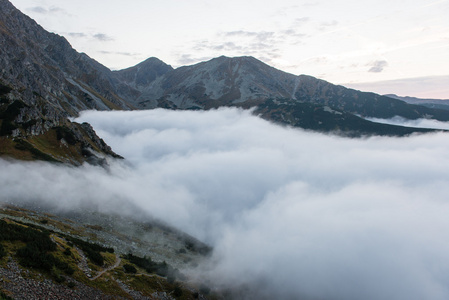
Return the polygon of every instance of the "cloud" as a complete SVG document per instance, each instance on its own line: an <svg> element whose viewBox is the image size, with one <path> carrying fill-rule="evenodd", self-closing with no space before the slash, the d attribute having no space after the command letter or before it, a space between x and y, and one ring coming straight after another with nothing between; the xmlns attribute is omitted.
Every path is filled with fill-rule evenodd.
<svg viewBox="0 0 449 300"><path fill-rule="evenodd" d="M297 18L293 21L295 21L295 25L297 26L301 25L310 21L310 18L308 17L300 17L302 18Z"/></svg>
<svg viewBox="0 0 449 300"><path fill-rule="evenodd" d="M87 34L78 32L71 32L66 34L70 36L70 37L77 38L84 38L88 36Z"/></svg>
<svg viewBox="0 0 449 300"><path fill-rule="evenodd" d="M113 41L115 39L111 37L106 34L102 33L97 33L92 36L93 38L103 42L109 41Z"/></svg>
<svg viewBox="0 0 449 300"><path fill-rule="evenodd" d="M269 64L275 64L274 59L281 57L281 45L286 43L293 44L297 44L302 43L301 40L305 35L298 32L294 29L289 29L277 32L263 31L258 32L254 31L236 30L237 31L222 32L218 34L219 39L211 40L198 40L193 43L192 48L195 53L200 53L209 54L198 56L202 59L197 59L189 55L183 53L179 55L178 63L183 64L190 64L199 62L205 60L202 58L211 58L219 55L236 56L242 56L244 55L253 56ZM214 56L209 53L216 53Z"/></svg>
<svg viewBox="0 0 449 300"><path fill-rule="evenodd" d="M402 118L403 117L396 116L396 117L389 119L371 118L367 118L367 121L368 120L379 123L389 124L403 126L421 128L429 128L449 130L449 123L445 122L441 122L436 120L430 119L424 119L410 120Z"/></svg>
<svg viewBox="0 0 449 300"><path fill-rule="evenodd" d="M41 6L38 6L34 7L28 8L28 10L36 13L43 14L47 14L60 13L67 14L64 9L54 6L51 7L47 9L47 8Z"/></svg>
<svg viewBox="0 0 449 300"><path fill-rule="evenodd" d="M66 33L63 33L73 38L88 38L93 39L104 42L113 41L114 41L114 38L106 34L102 33L90 34L92 33L74 32L70 32ZM101 53L106 54L113 54L111 53L117 54L121 52L118 52L100 51ZM128 53L124 52L120 53L125 55Z"/></svg>
<svg viewBox="0 0 449 300"><path fill-rule="evenodd" d="M79 168L71 168L42 163L20 163L0 160L0 199L12 202L27 199L36 203L52 203L62 208L95 205L99 210L140 211L164 220L213 245L215 250L210 260L190 271L190 275L209 282L212 288L231 288L238 299L245 299L239 292L247 291L246 299L423 299L449 299L449 247L446 236L449 225L449 201L448 134L441 133L398 138L375 137L364 139L341 138L273 125L245 111L228 108L208 111L181 111L157 110L125 112L84 112L78 120L91 122L97 132L117 152L126 157L126 161L111 162L109 170L86 165Z"/></svg>
<svg viewBox="0 0 449 300"><path fill-rule="evenodd" d="M328 28L333 28L339 25L338 21L334 20L331 21L323 22L320 24L318 29L321 31L324 31L330 29Z"/></svg>
<svg viewBox="0 0 449 300"><path fill-rule="evenodd" d="M338 25L339 24L338 21L334 20L333 21L323 22L322 21L321 25L323 28L326 27L333 27Z"/></svg>
<svg viewBox="0 0 449 300"><path fill-rule="evenodd" d="M38 7L34 7L27 9L30 11L32 11L38 13L44 14L48 13L48 10L40 6L36 6Z"/></svg>
<svg viewBox="0 0 449 300"><path fill-rule="evenodd" d="M373 82L357 83L342 83L344 86L382 94L394 94L406 96L435 99L449 99L449 76L427 76L429 77L406 78L394 80Z"/></svg>
<svg viewBox="0 0 449 300"><path fill-rule="evenodd" d="M180 66L189 65L196 63L209 60L213 58L213 57L204 56L200 57L194 57L190 54L179 54L178 53L179 57L177 61Z"/></svg>
<svg viewBox="0 0 449 300"><path fill-rule="evenodd" d="M368 72L379 73L383 71L385 67L387 67L388 66L388 62L384 60L379 60L370 64L371 67L368 71Z"/></svg>
<svg viewBox="0 0 449 300"><path fill-rule="evenodd" d="M276 34L273 32L268 32L264 31L258 32L245 31L239 30L241 31L233 31L224 33L225 36L231 37L235 36L252 37L259 41L266 41L273 37Z"/></svg>
<svg viewBox="0 0 449 300"><path fill-rule="evenodd" d="M114 51L99 51L99 53L110 55L117 55L133 57L136 56L140 56L143 54L139 53L126 52Z"/></svg>

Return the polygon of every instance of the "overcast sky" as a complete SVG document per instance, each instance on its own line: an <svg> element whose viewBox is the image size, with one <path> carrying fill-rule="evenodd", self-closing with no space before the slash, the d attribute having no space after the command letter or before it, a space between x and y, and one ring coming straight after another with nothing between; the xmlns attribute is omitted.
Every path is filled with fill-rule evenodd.
<svg viewBox="0 0 449 300"><path fill-rule="evenodd" d="M86 53L111 69L119 69L132 66L149 57L156 57L175 67L198 62L222 55L231 56L253 56L277 68L297 75L306 74L327 80L333 83L364 83L409 78L422 78L418 81L397 81L393 87L387 84L355 85L358 89L369 89L381 93L437 98L449 98L449 0L336 0L218 1L193 0L189 1L171 0L132 0L128 1L80 0L12 0L13 4L48 30L65 36L78 51ZM439 81L439 83L429 83L430 79ZM427 83L420 86L425 78Z"/></svg>

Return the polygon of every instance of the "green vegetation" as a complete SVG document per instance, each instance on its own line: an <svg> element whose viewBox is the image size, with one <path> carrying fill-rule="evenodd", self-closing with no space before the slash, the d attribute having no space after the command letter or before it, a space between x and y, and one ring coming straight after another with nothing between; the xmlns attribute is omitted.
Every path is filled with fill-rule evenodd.
<svg viewBox="0 0 449 300"><path fill-rule="evenodd" d="M105 295L118 296L129 298L129 294L122 290L115 279L119 280L131 288L140 292L145 296L149 297L155 292L165 292L177 299L198 299L198 294L182 286L178 280L182 281L185 277L165 262L154 262L148 257L143 258L130 254L123 257L122 265L93 280L86 275L85 271L78 266L81 257L77 250L72 247L76 246L82 250L88 259L89 268L91 268L91 276L95 276L95 272L103 271L101 265L112 266L116 261L113 248L109 248L58 232L47 230L43 226L53 226L68 233L74 231L73 227L67 224L63 226L50 215L41 215L37 218L32 216L32 223L15 219L18 218L28 219L29 210L9 208L2 208L2 213L10 215L16 220L8 219L0 220L0 256L2 267L7 268L5 256L10 256L24 268L28 270L24 277L32 279L50 278L53 282L64 284L70 288L77 290L77 285L86 285L102 291ZM98 262L93 266L92 252L101 257L103 263ZM6 289L4 294L0 294L0 300L9 300Z"/></svg>
<svg viewBox="0 0 449 300"><path fill-rule="evenodd" d="M60 278L59 273L60 272L70 275L74 273L74 271L67 263L60 260L52 254L57 248L55 243L50 239L50 232L26 226L5 222L4 220L0 220L0 241L8 241L12 242L19 241L25 243L25 246L18 249L16 253L20 264L24 267L36 269L48 272L56 278ZM6 255L2 244L3 255Z"/></svg>
<svg viewBox="0 0 449 300"><path fill-rule="evenodd" d="M125 264L123 267L125 272L127 273L131 273L133 274L137 273L137 272L136 268L132 265L128 264Z"/></svg>
<svg viewBox="0 0 449 300"><path fill-rule="evenodd" d="M126 259L135 265L143 269L149 273L154 273L160 276L177 278L181 275L178 270L171 267L164 261L160 263L152 261L150 257L146 257L142 258L134 255L130 253L124 256L125 260Z"/></svg>
<svg viewBox="0 0 449 300"><path fill-rule="evenodd" d="M31 153L33 158L40 160L52 162L59 162L51 156L43 152L36 148L30 143L24 140L20 139L16 139L15 142L16 142L15 149L23 151L27 151Z"/></svg>
<svg viewBox="0 0 449 300"><path fill-rule="evenodd" d="M187 239L185 242L185 248L191 251L193 251L199 253L203 255L207 255L211 253L212 249L212 248L206 245L197 243L197 242ZM182 254L182 249L180 251Z"/></svg>
<svg viewBox="0 0 449 300"><path fill-rule="evenodd" d="M12 300L14 299L8 296L2 291L0 291L0 300Z"/></svg>
<svg viewBox="0 0 449 300"><path fill-rule="evenodd" d="M0 243L0 259L2 259L6 254L6 252L2 243Z"/></svg>
<svg viewBox="0 0 449 300"><path fill-rule="evenodd" d="M105 247L94 243L87 242L83 240L76 238L67 236L66 238L70 241L78 246L86 255L92 262L101 267L104 263L104 259L100 252L105 252L114 253L114 249L109 247Z"/></svg>

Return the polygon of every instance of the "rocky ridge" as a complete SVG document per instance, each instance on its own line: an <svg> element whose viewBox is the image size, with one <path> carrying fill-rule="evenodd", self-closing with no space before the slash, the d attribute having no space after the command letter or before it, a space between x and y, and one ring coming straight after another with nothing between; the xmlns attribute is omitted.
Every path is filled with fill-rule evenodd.
<svg viewBox="0 0 449 300"><path fill-rule="evenodd" d="M68 119L77 116L79 111L89 109L105 110L116 109L130 109L134 107L124 100L138 96L138 91L117 79L113 72L84 54L76 52L63 37L46 31L33 20L20 12L8 0L0 0L0 124L1 128L0 141L0 154L23 159L41 159L79 164L85 161L101 161L104 155L118 156L100 139L96 135L92 128L86 124L76 124Z"/></svg>

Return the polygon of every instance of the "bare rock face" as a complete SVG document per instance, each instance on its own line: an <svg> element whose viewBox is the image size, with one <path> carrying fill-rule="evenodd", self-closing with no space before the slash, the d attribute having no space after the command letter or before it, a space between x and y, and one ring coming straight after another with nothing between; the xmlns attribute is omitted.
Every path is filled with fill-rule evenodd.
<svg viewBox="0 0 449 300"><path fill-rule="evenodd" d="M114 71L119 77L121 80L130 86L140 91L141 91L159 77L173 70L171 66L166 64L160 60L154 57L152 57L135 66L125 69L117 71Z"/></svg>
<svg viewBox="0 0 449 300"><path fill-rule="evenodd" d="M63 37L46 31L33 20L20 12L8 0L0 0L0 135L0 140L3 146L0 154L27 159L34 158L61 161L78 164L86 160L86 153L96 153L117 156L102 140L98 138L91 127L83 126L69 121L68 117L76 117L81 110L91 109L102 110L120 109L127 110L134 108L125 100L139 96L139 92L125 83L114 73L86 55L76 52ZM60 128L64 128L65 133L76 138L71 144L56 134L61 132Z"/></svg>
<svg viewBox="0 0 449 300"><path fill-rule="evenodd" d="M18 90L22 90L27 101L31 104L36 101L36 97L41 97L69 115L74 117L80 110L91 109L105 110L110 109L128 109L132 108L125 100L138 95L137 91L122 83L116 77L114 73L86 55L75 51L65 38L46 31L34 21L13 7L11 3L5 0L0 0L0 42L2 46L0 58L0 79L4 84L12 86Z"/></svg>

